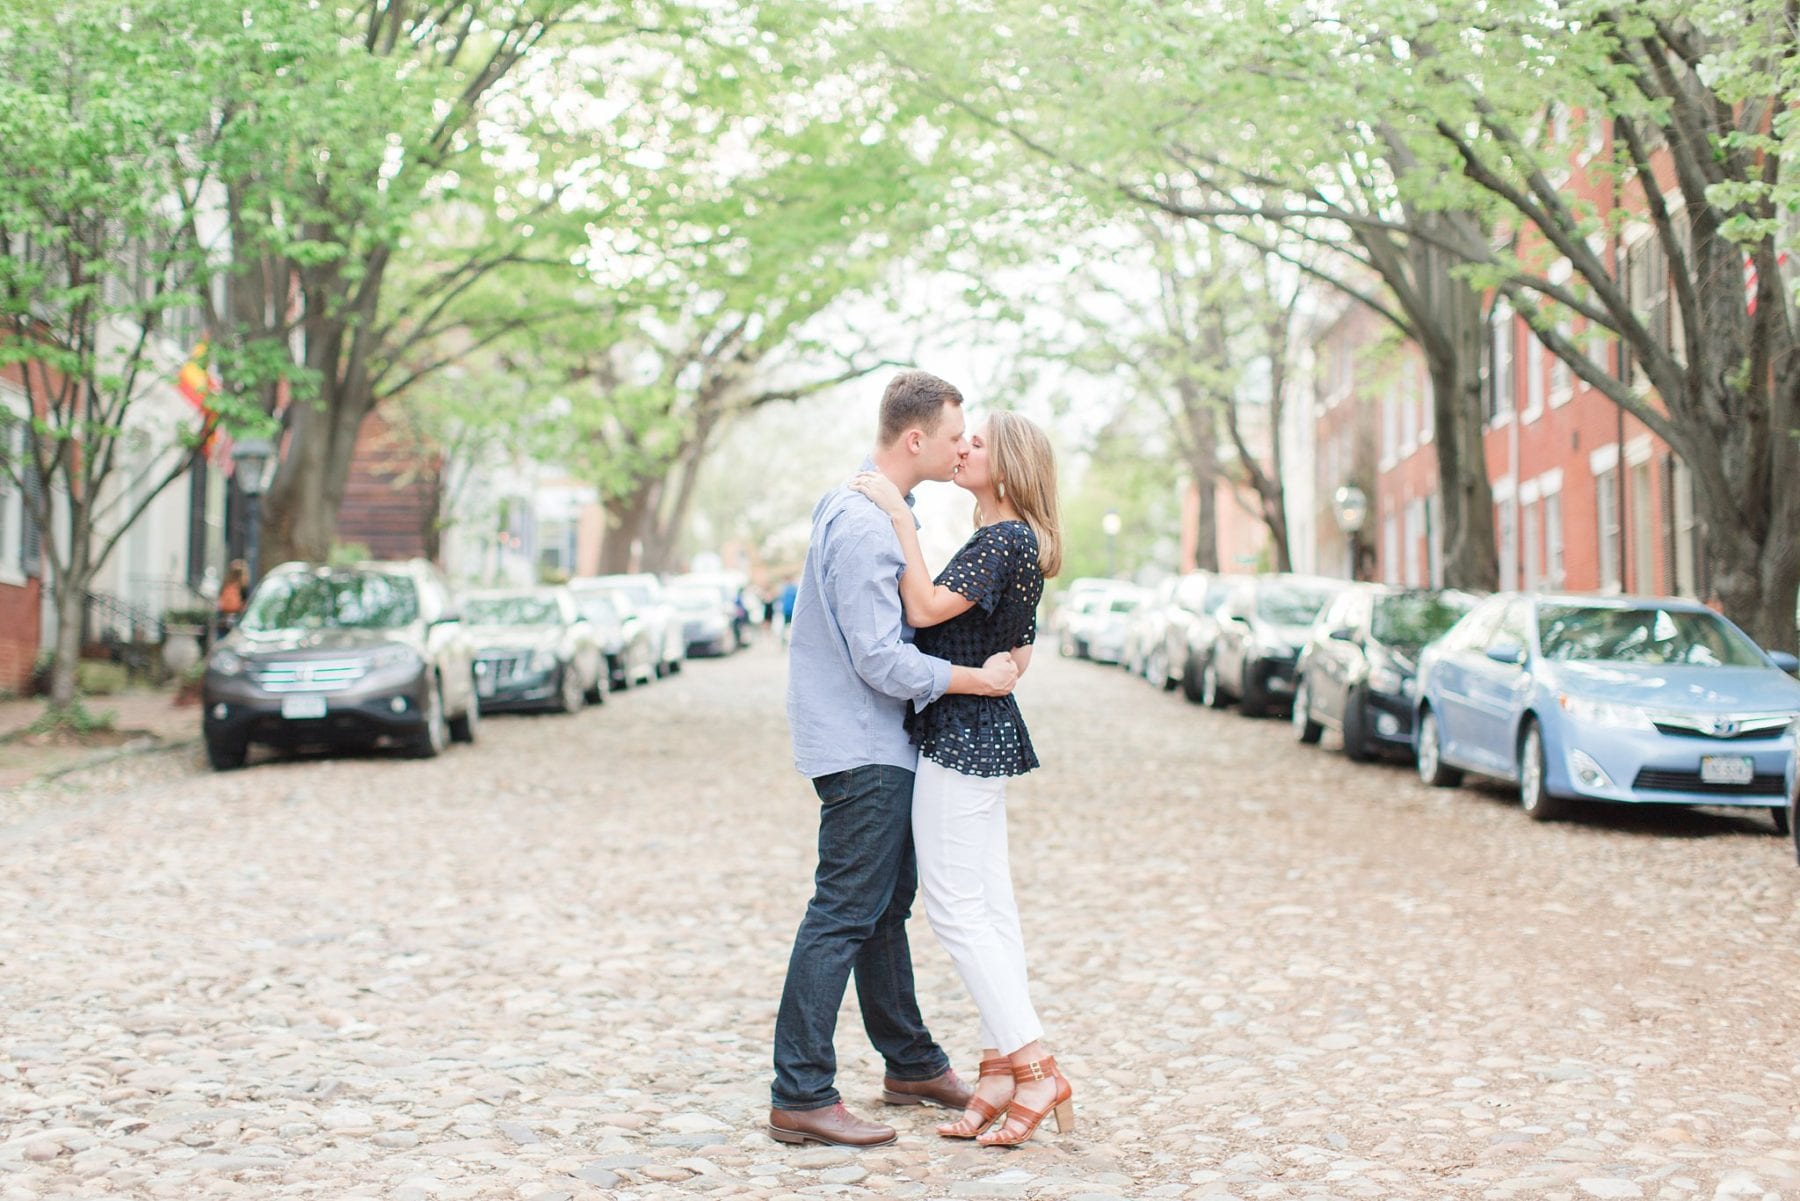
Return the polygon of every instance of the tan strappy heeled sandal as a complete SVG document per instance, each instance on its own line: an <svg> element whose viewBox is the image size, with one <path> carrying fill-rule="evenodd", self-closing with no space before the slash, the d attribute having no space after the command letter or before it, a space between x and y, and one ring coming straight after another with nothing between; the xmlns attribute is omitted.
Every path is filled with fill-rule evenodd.
<svg viewBox="0 0 1800 1201"><path fill-rule="evenodd" d="M1036 1112L1020 1104L1016 1097L1009 1106L1009 1119L998 1132L991 1131L979 1137L978 1142L983 1146L1015 1146L1028 1141L1047 1114L1055 1113L1058 1133L1071 1133L1074 1128L1074 1112L1071 1083L1058 1070L1053 1056L1011 1068L1016 1085L1048 1079L1055 1080L1055 1094L1051 1104ZM1015 1135L1007 1134L1014 1120L1022 1120L1025 1124L1023 1130Z"/></svg>
<svg viewBox="0 0 1800 1201"><path fill-rule="evenodd" d="M1008 1105L995 1106L979 1096L972 1096L965 1109L964 1116L955 1122L940 1125L935 1129L940 1136L948 1138L975 1138L991 1126L993 1122L1007 1111ZM1009 1076L1013 1075L1009 1060L1002 1058L980 1060L977 1081L978 1088L980 1079L997 1076Z"/></svg>

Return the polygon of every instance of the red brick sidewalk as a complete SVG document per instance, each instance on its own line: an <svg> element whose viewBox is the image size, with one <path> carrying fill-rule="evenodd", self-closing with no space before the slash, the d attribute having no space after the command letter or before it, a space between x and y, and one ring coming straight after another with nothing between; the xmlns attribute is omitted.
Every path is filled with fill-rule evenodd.
<svg viewBox="0 0 1800 1201"><path fill-rule="evenodd" d="M45 702L41 699L0 701L0 791L16 788L46 773L78 766L84 761L114 755L127 740L93 745L34 745L17 737L43 713ZM198 705L176 706L173 689L133 691L113 696L86 698L86 706L92 714L113 714L113 728L120 733L146 735L159 745L196 738L201 723Z"/></svg>

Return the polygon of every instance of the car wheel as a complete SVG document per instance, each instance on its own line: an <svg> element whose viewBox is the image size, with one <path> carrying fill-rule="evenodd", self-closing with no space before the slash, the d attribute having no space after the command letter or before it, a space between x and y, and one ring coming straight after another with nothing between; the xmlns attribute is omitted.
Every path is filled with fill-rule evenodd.
<svg viewBox="0 0 1800 1201"><path fill-rule="evenodd" d="M1460 770L1447 766L1442 762L1438 724L1434 713L1427 707L1420 714L1417 744L1417 769L1422 781L1431 787L1455 787L1461 783L1463 774Z"/></svg>
<svg viewBox="0 0 1800 1201"><path fill-rule="evenodd" d="M1342 729L1342 743L1345 755L1353 761L1362 762L1374 759L1374 748L1368 732L1368 708L1366 694L1350 693L1346 699Z"/></svg>
<svg viewBox="0 0 1800 1201"><path fill-rule="evenodd" d="M245 740L219 736L206 736L205 747L208 764L213 771L230 771L242 768L247 760L248 744Z"/></svg>
<svg viewBox="0 0 1800 1201"><path fill-rule="evenodd" d="M560 675L558 691L553 707L555 711L563 713L576 713L584 706L585 691L579 677L577 666L572 661L562 666Z"/></svg>
<svg viewBox="0 0 1800 1201"><path fill-rule="evenodd" d="M434 680L428 696L424 723L414 738L411 749L416 758L432 758L442 753L449 745L451 734L443 702L441 682Z"/></svg>
<svg viewBox="0 0 1800 1201"><path fill-rule="evenodd" d="M1229 701L1220 684L1216 668L1210 657L1201 669L1200 680L1200 701L1207 707L1213 709L1222 709L1228 706Z"/></svg>
<svg viewBox="0 0 1800 1201"><path fill-rule="evenodd" d="M1567 804L1560 798L1553 797L1547 790L1547 776L1541 731L1536 722L1528 718L1520 741L1518 771L1521 804L1528 817L1535 821L1543 822L1556 820L1566 814Z"/></svg>
<svg viewBox="0 0 1800 1201"><path fill-rule="evenodd" d="M1261 717L1267 708L1267 699L1263 693L1252 685L1251 672L1251 661L1246 659L1241 669L1238 695L1240 716Z"/></svg>
<svg viewBox="0 0 1800 1201"><path fill-rule="evenodd" d="M603 663L597 668L593 682L586 692L585 697L586 702L593 705L603 705L606 698L608 679L606 667Z"/></svg>
<svg viewBox="0 0 1800 1201"><path fill-rule="evenodd" d="M474 690L474 686L471 682L470 698L465 713L449 721L449 734L453 741L467 744L476 742L480 722L479 707Z"/></svg>
<svg viewBox="0 0 1800 1201"><path fill-rule="evenodd" d="M1303 674L1296 683L1291 719L1296 739L1301 743L1310 745L1319 743L1322 733L1322 726L1312 719L1310 712L1310 688Z"/></svg>
<svg viewBox="0 0 1800 1201"><path fill-rule="evenodd" d="M1179 681L1179 686L1187 700L1197 704L1203 702L1203 695L1201 689L1201 670L1197 658L1190 652Z"/></svg>
<svg viewBox="0 0 1800 1201"><path fill-rule="evenodd" d="M623 691L628 690L632 683L633 679L628 663L622 660L616 660L609 657L607 664L607 670L610 686L613 691Z"/></svg>
<svg viewBox="0 0 1800 1201"><path fill-rule="evenodd" d="M1777 807L1770 810L1776 834L1785 836L1789 834L1791 830L1790 816L1789 809L1785 807Z"/></svg>

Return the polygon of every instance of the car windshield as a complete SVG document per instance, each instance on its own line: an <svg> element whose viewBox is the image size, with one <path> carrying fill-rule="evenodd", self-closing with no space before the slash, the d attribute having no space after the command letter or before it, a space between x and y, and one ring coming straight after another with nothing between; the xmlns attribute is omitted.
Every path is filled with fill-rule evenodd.
<svg viewBox="0 0 1800 1201"><path fill-rule="evenodd" d="M1548 659L1659 665L1672 664L1695 666L1765 666L1767 661L1748 638L1714 614L1652 607L1628 608L1545 605L1539 611L1540 639L1543 655Z"/></svg>
<svg viewBox="0 0 1800 1201"><path fill-rule="evenodd" d="M721 606L721 600L718 595L702 589L688 588L684 589L671 589L668 594L668 598L676 607L688 612L697 612L710 610Z"/></svg>
<svg viewBox="0 0 1800 1201"><path fill-rule="evenodd" d="M552 598L525 595L519 596L477 597L466 600L463 607L463 617L466 622L474 625L519 626L553 625L561 622L560 610Z"/></svg>
<svg viewBox="0 0 1800 1201"><path fill-rule="evenodd" d="M654 604L656 600L654 592L648 585L625 581L609 581L602 586L606 589L618 592L629 598L632 602L641 607L646 607Z"/></svg>
<svg viewBox="0 0 1800 1201"><path fill-rule="evenodd" d="M1463 593L1446 593L1398 595L1378 598L1372 613L1371 634L1375 640L1390 646L1418 649L1441 636L1474 606L1476 599Z"/></svg>
<svg viewBox="0 0 1800 1201"><path fill-rule="evenodd" d="M405 626L418 618L418 597L413 581L404 577L372 572L279 575L265 580L258 589L240 624L249 631L334 628L381 629Z"/></svg>
<svg viewBox="0 0 1800 1201"><path fill-rule="evenodd" d="M1113 598L1110 604L1110 611L1114 613L1130 613L1139 607L1141 603L1141 598L1136 596L1118 596Z"/></svg>
<svg viewBox="0 0 1800 1201"><path fill-rule="evenodd" d="M1258 590L1255 605L1255 613L1258 618L1271 624L1295 626L1310 624L1319 612L1331 599L1334 594L1329 590L1288 585L1264 587Z"/></svg>
<svg viewBox="0 0 1800 1201"><path fill-rule="evenodd" d="M577 595L577 607L583 616L592 621L604 623L615 622L619 620L618 612L613 603L606 595L595 593Z"/></svg>

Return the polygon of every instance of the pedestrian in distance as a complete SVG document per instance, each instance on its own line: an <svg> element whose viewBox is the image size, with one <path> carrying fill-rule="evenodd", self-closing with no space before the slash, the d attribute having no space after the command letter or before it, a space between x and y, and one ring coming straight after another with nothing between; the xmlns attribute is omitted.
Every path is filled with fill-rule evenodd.
<svg viewBox="0 0 1800 1201"><path fill-rule="evenodd" d="M907 563L893 520L865 496L844 484L823 497L813 511L809 546L793 606L787 702L796 767L810 779L820 804L815 889L794 940L776 1021L769 1132L777 1141L859 1147L886 1145L897 1137L895 1129L849 1112L836 1087L836 1016L853 974L865 1032L886 1063L881 1098L891 1104L929 1104L962 1111L972 1095L927 1029L917 1001L906 924L917 888L911 814L918 755L906 729L906 716L947 694L999 697L1011 692L1019 670L1010 654L998 652L983 663L959 665L920 653L904 623L898 583ZM968 451L959 391L933 374L908 370L890 380L882 397L877 446L862 468L885 476L903 497L924 481L951 481Z"/></svg>
<svg viewBox="0 0 1800 1201"><path fill-rule="evenodd" d="M238 559L231 562L215 599L214 638L223 638L237 623L246 607L249 582L247 565L244 560Z"/></svg>
<svg viewBox="0 0 1800 1201"><path fill-rule="evenodd" d="M1014 695L947 695L908 715L907 728L921 755L914 786L912 818L921 894L931 927L955 965L980 1014L982 1053L976 1089L960 1121L937 1127L942 1137L975 1138L984 1146L1014 1146L1028 1140L1045 1117L1054 1112L1060 1133L1073 1130L1072 1087L1042 1043L1043 1028L1030 999L1025 952L1010 872L1005 809L1006 780L1040 765ZM995 412L976 432L955 483L974 495L976 531L933 582L926 570L910 511L893 484L879 474L861 474L852 485L887 511L907 557L900 593L920 651L966 665L1009 651L1022 674L1029 666L1044 581L1061 569L1061 542L1052 447L1041 429L1017 413Z"/></svg>

